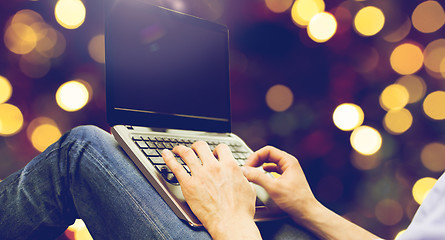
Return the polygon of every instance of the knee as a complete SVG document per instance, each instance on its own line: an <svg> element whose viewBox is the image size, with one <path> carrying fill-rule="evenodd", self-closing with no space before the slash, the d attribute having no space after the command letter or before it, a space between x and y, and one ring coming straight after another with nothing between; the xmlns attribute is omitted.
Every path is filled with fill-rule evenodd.
<svg viewBox="0 0 445 240"><path fill-rule="evenodd" d="M94 142L98 141L103 141L109 139L112 135L97 126L90 125L86 125L84 126L79 126L74 128L67 134L67 138L69 138L77 141Z"/></svg>

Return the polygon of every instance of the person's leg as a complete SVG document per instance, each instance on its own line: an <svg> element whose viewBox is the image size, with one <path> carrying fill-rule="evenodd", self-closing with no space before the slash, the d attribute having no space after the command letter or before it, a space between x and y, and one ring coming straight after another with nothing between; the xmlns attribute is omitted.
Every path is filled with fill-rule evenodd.
<svg viewBox="0 0 445 240"><path fill-rule="evenodd" d="M67 133L58 141L34 159L23 169L7 178L0 183L0 239L48 239L57 237L77 218L82 218L85 222L94 239L210 239L206 230L196 231L180 220L176 216L116 143L111 135L95 127L78 127Z"/></svg>

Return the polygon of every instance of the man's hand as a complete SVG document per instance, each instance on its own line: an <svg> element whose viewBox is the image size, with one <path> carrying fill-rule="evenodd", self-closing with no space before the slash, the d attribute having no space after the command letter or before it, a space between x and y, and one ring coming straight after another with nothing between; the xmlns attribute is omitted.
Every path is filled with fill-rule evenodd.
<svg viewBox="0 0 445 240"><path fill-rule="evenodd" d="M316 200L311 190L301 167L297 159L289 154L273 147L268 146L259 150L250 156L243 170L245 175L248 180L262 186L269 194L273 200L281 209L289 214L295 221L312 231L322 239L371 239L375 240L380 238L379 237L352 223L328 209ZM264 170L268 172L276 172L282 175L277 178L272 178L259 169L253 168L263 165L263 163L274 163L274 165L267 165L263 166Z"/></svg>
<svg viewBox="0 0 445 240"><path fill-rule="evenodd" d="M307 216L307 212L319 204L315 198L311 190L301 167L297 159L291 155L274 147L267 146L252 154L243 168L244 174L248 180L261 186L268 192L272 199L281 209L289 214L295 221L299 222L302 217ZM278 178L272 178L256 167L262 166L265 163L272 163L275 165L267 165L263 166L264 170L268 172L276 172L282 175Z"/></svg>
<svg viewBox="0 0 445 240"><path fill-rule="evenodd" d="M193 144L191 149L184 146L176 146L172 151L180 156L190 169L191 175L178 163L171 152L167 150L162 151L163 157L167 165L172 171L180 183L183 194L188 204L193 212L212 236L216 239L257 239L261 238L258 230L253 220L255 212L255 205L256 195L255 190L243 175L242 171L235 161L230 150L227 145L218 145L215 149L213 153L205 142L200 141Z"/></svg>

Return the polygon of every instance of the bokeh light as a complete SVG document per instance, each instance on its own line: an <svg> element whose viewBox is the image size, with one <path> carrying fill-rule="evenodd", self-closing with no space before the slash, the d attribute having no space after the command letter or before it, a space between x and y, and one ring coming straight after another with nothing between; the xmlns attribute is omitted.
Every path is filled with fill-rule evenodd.
<svg viewBox="0 0 445 240"><path fill-rule="evenodd" d="M61 85L56 93L56 100L58 105L64 110L70 112L77 111L83 108L88 102L90 98L90 94L88 88L82 80L72 80Z"/></svg>
<svg viewBox="0 0 445 240"><path fill-rule="evenodd" d="M398 79L397 79L396 83L405 87L409 94L409 98L408 103L413 103L417 102L423 98L425 96L426 92L426 84L424 80L420 77L415 75L405 75L407 76L402 76Z"/></svg>
<svg viewBox="0 0 445 240"><path fill-rule="evenodd" d="M385 23L385 17L383 13L379 8L372 6L368 6L359 10L355 16L353 25L356 32L364 36L372 36L377 34L383 27Z"/></svg>
<svg viewBox="0 0 445 240"><path fill-rule="evenodd" d="M418 5L415 9L412 14L412 23L415 28L419 31L425 33L431 33L436 31L444 25L445 21L445 14L444 10L440 4L436 1L424 1Z"/></svg>
<svg viewBox="0 0 445 240"><path fill-rule="evenodd" d="M32 121L28 126L27 130L27 134L34 148L39 151L42 152L48 147L55 142L60 138L62 134L54 120L44 117L38 117Z"/></svg>
<svg viewBox="0 0 445 240"><path fill-rule="evenodd" d="M31 53L21 56L19 62L19 66L21 71L27 76L31 78L40 78L44 76L50 71L51 65L50 59L47 58L39 54L35 51L31 52Z"/></svg>
<svg viewBox="0 0 445 240"><path fill-rule="evenodd" d="M379 99L379 102L382 108L388 111L389 110L398 110L404 108L407 104L409 100L409 93L407 89L403 86L399 84L392 84L388 86L382 91L382 92Z"/></svg>
<svg viewBox="0 0 445 240"><path fill-rule="evenodd" d="M1 104L8 101L10 99L13 90L11 84L8 79L3 76L0 75L0 104Z"/></svg>
<svg viewBox="0 0 445 240"><path fill-rule="evenodd" d="M436 172L443 172L445 169L445 144L437 142L433 142L428 144L423 147L421 154L421 161L425 168L426 168L431 171Z"/></svg>
<svg viewBox="0 0 445 240"><path fill-rule="evenodd" d="M425 177L418 180L414 185L412 189L412 195L415 201L420 205L424 200L429 192L433 187L437 181L437 179L429 177Z"/></svg>
<svg viewBox="0 0 445 240"><path fill-rule="evenodd" d="M328 41L336 32L337 27L337 23L335 17L330 13L326 12L322 12L315 15L310 21L308 27L308 34L311 39L316 42L320 43Z"/></svg>
<svg viewBox="0 0 445 240"><path fill-rule="evenodd" d="M379 166L382 160L380 154L366 155L359 154L359 153L355 151L351 153L351 164L356 168L360 170L370 170L374 169Z"/></svg>
<svg viewBox="0 0 445 240"><path fill-rule="evenodd" d="M40 14L30 9L25 9L19 11L11 17L6 29L4 37L5 44L11 52L22 55L20 56L18 64L22 73L23 73L30 78L41 78L49 72L52 65L51 58L59 57L65 50L66 42L62 34L45 22Z"/></svg>
<svg viewBox="0 0 445 240"><path fill-rule="evenodd" d="M46 31L47 31L44 37L38 41L36 48L36 49L39 53L41 55L47 58L56 58L63 54L66 48L66 40L63 34L51 27L48 27Z"/></svg>
<svg viewBox="0 0 445 240"><path fill-rule="evenodd" d="M42 31L44 28L45 34L39 39L39 43L36 47L36 50L43 55L44 55L44 53L50 50L56 45L57 41L57 31L48 25L47 25L43 23L39 23L42 27Z"/></svg>
<svg viewBox="0 0 445 240"><path fill-rule="evenodd" d="M20 131L23 126L24 120L23 115L19 108L11 104L5 103L1 104L0 105L0 136L10 136L15 134Z"/></svg>
<svg viewBox="0 0 445 240"><path fill-rule="evenodd" d="M362 124L364 120L364 115L363 111L358 105L350 103L345 103L338 106L337 107L334 111L333 116L333 121L336 126L340 129L344 131L350 131L354 129Z"/></svg>
<svg viewBox="0 0 445 240"><path fill-rule="evenodd" d="M100 35L97 35L91 39L88 45L88 50L90 55L92 59L99 63L105 63L105 39L103 34L98 34Z"/></svg>
<svg viewBox="0 0 445 240"><path fill-rule="evenodd" d="M405 43L396 47L391 54L390 60L391 66L393 70L402 75L406 75L413 74L419 70L423 66L424 56L422 50L415 44L409 43Z"/></svg>
<svg viewBox="0 0 445 240"><path fill-rule="evenodd" d="M273 11L271 12L280 13L284 12L287 10L292 6L293 0L265 0L265 3L269 10Z"/></svg>
<svg viewBox="0 0 445 240"><path fill-rule="evenodd" d="M24 9L20 10L14 14L12 19L11 20L11 24L22 23L28 25L30 25L37 22L43 22L43 19L41 15L35 11L34 11L30 9Z"/></svg>
<svg viewBox="0 0 445 240"><path fill-rule="evenodd" d="M84 222L80 219L76 219L74 223L75 224L70 225L67 230L68 232L72 232L74 235L74 239L85 240L93 240L93 239L88 230Z"/></svg>
<svg viewBox="0 0 445 240"><path fill-rule="evenodd" d="M323 0L296 0L293 5L291 11L291 15L294 22L298 26L303 27L307 26L312 18L313 17L317 14L323 12L325 9L325 4Z"/></svg>
<svg viewBox="0 0 445 240"><path fill-rule="evenodd" d="M398 233L395 238L395 240L398 240L406 230L405 228L404 230L402 230L399 232Z"/></svg>
<svg viewBox="0 0 445 240"><path fill-rule="evenodd" d="M12 52L19 54L26 54L32 51L36 47L37 41L37 35L33 29L29 26L22 23L16 23L10 25L6 30L4 37L4 41L7 48Z"/></svg>
<svg viewBox="0 0 445 240"><path fill-rule="evenodd" d="M390 226L394 225L400 222L404 214L403 209L400 203L392 199L383 199L376 205L375 210L375 215L376 217L382 224Z"/></svg>
<svg viewBox="0 0 445 240"><path fill-rule="evenodd" d="M395 110L391 110L387 112L384 118L383 123L384 126L387 131L392 134L397 135L401 134L405 132L411 127L413 120L413 119L412 115L408 109L402 108L403 109Z"/></svg>
<svg viewBox="0 0 445 240"><path fill-rule="evenodd" d="M443 59L440 64L440 66L439 64L441 74L444 79L445 79L445 58L443 58Z"/></svg>
<svg viewBox="0 0 445 240"><path fill-rule="evenodd" d="M12 52L18 54L26 54L30 52L35 49L39 40L43 38L46 33L45 28L46 25L43 23L43 19L41 15L33 10L28 9L24 9L17 12L11 17L9 22L6 26L4 37L5 46Z"/></svg>
<svg viewBox="0 0 445 240"><path fill-rule="evenodd" d="M424 64L427 69L431 71L436 73L440 73L441 71L441 64L443 60L445 57L445 39L438 39L429 43L425 48L423 53L424 55Z"/></svg>
<svg viewBox="0 0 445 240"><path fill-rule="evenodd" d="M353 148L359 153L363 155L370 155L374 154L378 151L380 150L382 143L382 138L379 132L375 129L369 126L364 125L354 129L350 137L350 141Z"/></svg>
<svg viewBox="0 0 445 240"><path fill-rule="evenodd" d="M423 103L423 109L426 115L431 118L435 120L441 120L445 119L445 91L436 91L427 95Z"/></svg>
<svg viewBox="0 0 445 240"><path fill-rule="evenodd" d="M55 16L58 23L63 27L69 29L75 29L81 26L85 20L86 10L84 4L79 0L59 0L55 6Z"/></svg>
<svg viewBox="0 0 445 240"><path fill-rule="evenodd" d="M395 43L401 41L410 33L412 24L409 18L407 18L397 29L388 34L387 34L382 38L385 40L391 43Z"/></svg>
<svg viewBox="0 0 445 240"><path fill-rule="evenodd" d="M444 1L437 0L407 1L372 1L272 0L239 2L233 1L217 1L149 0L158 4L230 26L230 72L234 130L255 150L269 143L299 156L313 176L314 189L323 201L355 215L352 219L364 227L372 229L384 239L393 239L395 234L408 225L418 205L410 196L412 183L429 173L435 176L444 170L444 121L433 121L427 114L429 108L444 109L443 100L431 101L429 93L439 90L445 91L445 72ZM3 23L0 52L2 59L0 74L7 78L9 84L4 87L0 76L0 103L14 104L24 120L6 137L0 136L0 155L4 156L0 164L0 178L4 178L36 155L35 147L42 151L64 131L80 124L93 124L107 130L105 99L104 46L104 13L101 1L65 0L48 2L35 0L31 1L10 1L2 11ZM60 110L53 96L60 85L74 79L85 86L78 94L66 95L73 90L58 95L69 98L76 112ZM351 133L364 123L375 128L375 140L366 136L352 147L346 141L360 139ZM382 200L388 198L400 202L406 214L398 224L385 210L392 211L391 204ZM80 8L64 8L74 15L69 23L69 14L59 14L56 9L68 2L75 3ZM356 103L349 113L340 112L340 103ZM362 150L359 146L378 145L382 140L384 144L377 150ZM55 137L38 140L36 136L50 135L51 131ZM8 127L7 123L0 120L0 131ZM7 115L14 115L0 109L0 119ZM406 91L394 88L393 83L404 87ZM369 9L374 10L374 17L366 14ZM276 84L284 87L274 93ZM29 129L29 138L22 136ZM330 12L335 17L328 19ZM62 27L65 20L68 25Z"/></svg>
<svg viewBox="0 0 445 240"><path fill-rule="evenodd" d="M293 103L294 96L291 90L286 86L279 84L273 86L267 91L266 96L266 102L269 107L273 110L277 112L281 112L287 110Z"/></svg>

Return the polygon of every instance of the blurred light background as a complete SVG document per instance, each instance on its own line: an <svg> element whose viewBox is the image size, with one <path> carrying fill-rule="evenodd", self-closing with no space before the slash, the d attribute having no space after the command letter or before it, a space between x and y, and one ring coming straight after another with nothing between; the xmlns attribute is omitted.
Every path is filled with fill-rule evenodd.
<svg viewBox="0 0 445 240"><path fill-rule="evenodd" d="M283 149L299 158L315 194L321 202L340 214L384 238L393 239L407 227L419 205L445 168L445 46L444 29L445 17L443 1L354 0L146 0L154 3L227 25L230 30L232 106L233 131L239 135L255 150L267 144ZM0 180L18 170L68 130L78 125L93 124L109 131L105 115L104 44L104 6L110 1L52 0L2 1L0 12ZM68 232L65 237L73 239L75 235ZM80 223L69 229L79 229Z"/></svg>

